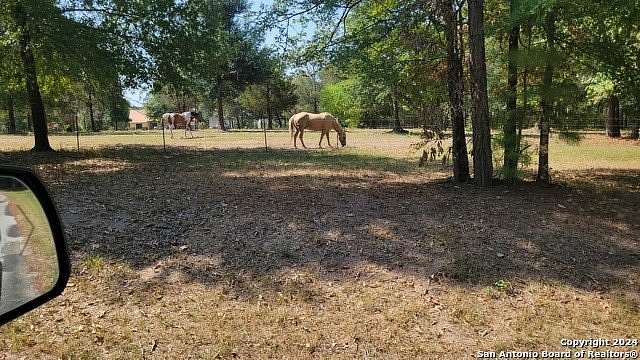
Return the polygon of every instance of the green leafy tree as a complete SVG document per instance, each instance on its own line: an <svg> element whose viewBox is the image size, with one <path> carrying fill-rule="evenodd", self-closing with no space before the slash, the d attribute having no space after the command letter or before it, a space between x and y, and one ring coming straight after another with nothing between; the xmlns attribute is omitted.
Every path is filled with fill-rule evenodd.
<svg viewBox="0 0 640 360"><path fill-rule="evenodd" d="M0 20L0 43L18 52L21 77L24 82L31 115L35 140L34 151L52 151L47 138L48 133L43 84L45 78L64 78L87 84L92 98L97 84L104 88L108 88L124 80L127 85L144 77L146 60L139 41L133 41L136 36L142 34L145 22L141 20L145 9L151 8L151 1L97 2L72 1L58 2L54 1L14 0L2 1ZM134 18L138 21L134 26L128 21Z"/></svg>
<svg viewBox="0 0 640 360"><path fill-rule="evenodd" d="M320 96L320 103L323 110L331 113L335 116L342 122L348 126L355 127L359 126L362 120L363 112L360 99L358 95L360 91L357 89L359 86L358 80L354 78L350 78L325 86L322 90Z"/></svg>
<svg viewBox="0 0 640 360"><path fill-rule="evenodd" d="M157 91L151 92L149 96L146 100L144 104L144 110L147 115L151 118L156 119L161 119L162 114L170 112L174 112L176 108L176 104L175 99L170 96L165 89L165 91Z"/></svg>
<svg viewBox="0 0 640 360"><path fill-rule="evenodd" d="M273 117L279 120L279 125L283 127L282 119L283 113L292 109L297 104L298 98L295 93L295 89L292 83L285 79L278 79L274 80L269 80L268 83L250 85L241 93L238 99L240 107L254 116L258 118L263 118L266 114L268 122L267 125L270 130L273 126Z"/></svg>
<svg viewBox="0 0 640 360"><path fill-rule="evenodd" d="M2 99L2 105L4 105L7 113L7 124L6 126L8 133L13 134L17 132L16 113L16 105L20 102L22 94L24 90L24 83L21 79L18 59L14 48L11 46L0 46L0 50L4 55L3 61L0 64L0 99Z"/></svg>
<svg viewBox="0 0 640 360"><path fill-rule="evenodd" d="M313 74L309 74L303 71L300 71L294 75L291 81L295 88L299 99L295 109L299 112L302 111L318 113L319 109L320 95L321 87L319 82Z"/></svg>
<svg viewBox="0 0 640 360"><path fill-rule="evenodd" d="M184 77L194 81L194 87L211 99L215 99L217 106L218 118L221 130L225 130L224 105L226 99L235 97L249 84L259 82L266 77L269 66L265 66L268 62L268 52L258 49L256 37L249 31L240 25L238 18L246 9L246 3L242 1L221 1L205 0L203 1L189 1L186 7L188 24L196 23L200 26L189 26L185 40L187 44L207 44L203 46L192 46L189 52L191 59L183 69Z"/></svg>

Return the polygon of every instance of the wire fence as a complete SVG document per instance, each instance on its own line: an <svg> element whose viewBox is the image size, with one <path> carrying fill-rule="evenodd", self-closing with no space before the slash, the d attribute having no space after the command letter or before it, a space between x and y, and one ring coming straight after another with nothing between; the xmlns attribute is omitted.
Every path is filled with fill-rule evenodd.
<svg viewBox="0 0 640 360"><path fill-rule="evenodd" d="M52 138L56 138L55 143L67 150L78 150L95 146L96 142L102 143L110 140L114 143L105 143L100 145L116 145L121 142L132 145L149 145L166 147L174 144L170 133L160 122L151 122L146 126L141 128L131 123L120 123L117 130L113 126L98 132L93 132L82 126L80 120L76 118L69 122L65 122L65 126L51 126L49 132ZM550 125L552 131L570 136L570 133L604 133L607 129L607 117L604 115L556 116ZM420 129L441 130L448 133L450 129L448 114L444 112L435 112L425 116L402 114L400 121L401 127L415 131ZM262 130L268 125L267 119L252 119L248 121L237 122L231 119L225 122L227 130L239 132L244 131L259 132L264 139L264 146L268 147L273 135L262 134ZM381 116L368 119L360 124L372 129L385 129L390 131L398 126L394 117ZM537 126L540 118L539 113L520 117L520 124L527 135L538 133ZM217 126L217 121L198 123L195 134L200 138L200 145L204 144L213 143L214 133L197 131ZM621 118L620 127L623 136L632 136L640 121L630 116ZM491 117L493 130L499 134L506 117L503 113L493 113ZM288 131L288 121L279 121L273 120L272 125L274 131ZM31 129L23 123L17 130L19 135L33 136ZM98 141L95 135L118 135L118 137ZM183 135L181 129L176 129L172 133L179 138L186 138L190 135ZM8 134L6 122L2 121L0 125L0 133ZM122 138L121 135L153 135L134 138ZM242 142L251 137L239 134L236 140ZM471 122L467 113L467 133L471 133ZM0 150L5 147L3 143L10 140L0 141ZM58 125L54 121L49 125ZM252 142L257 141L252 138Z"/></svg>

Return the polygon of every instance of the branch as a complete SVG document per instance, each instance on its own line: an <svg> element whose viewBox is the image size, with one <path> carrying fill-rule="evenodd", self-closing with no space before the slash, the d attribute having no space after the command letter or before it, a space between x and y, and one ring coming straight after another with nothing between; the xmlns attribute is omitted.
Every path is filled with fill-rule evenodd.
<svg viewBox="0 0 640 360"><path fill-rule="evenodd" d="M318 3L312 6L299 11L298 12L281 14L274 15L274 21L268 21L265 19L263 24L259 28L260 31L264 31L268 28L274 27L279 24L286 21L287 23L287 28L288 28L290 20L296 17L303 15L312 11L320 7L322 3L318 1ZM256 19L255 23L260 23L261 21L260 19ZM260 16L260 14L258 11L257 15ZM265 18L269 18L268 14Z"/></svg>
<svg viewBox="0 0 640 360"><path fill-rule="evenodd" d="M321 52L325 50L330 47L333 41L335 35L340 25L343 23L345 24L345 36L346 34L346 18L351 10L356 6L364 0L357 0L352 4L347 4L345 7L328 40L325 44L319 51Z"/></svg>
<svg viewBox="0 0 640 360"><path fill-rule="evenodd" d="M276 23L281 23L279 22L287 21L299 16L303 15L314 10L319 7L320 7L321 3L322 2L318 2L318 3L311 7L307 8L295 13L289 14L284 14L284 18L280 20L276 21Z"/></svg>
<svg viewBox="0 0 640 360"><path fill-rule="evenodd" d="M98 13L102 13L115 16L140 19L142 18L140 15L120 12L111 9L95 8L65 8L61 9L62 14L63 13L89 12Z"/></svg>

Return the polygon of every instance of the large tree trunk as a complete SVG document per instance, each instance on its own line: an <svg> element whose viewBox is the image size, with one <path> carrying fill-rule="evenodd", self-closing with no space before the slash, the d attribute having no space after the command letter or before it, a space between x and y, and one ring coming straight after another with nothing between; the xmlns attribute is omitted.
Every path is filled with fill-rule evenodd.
<svg viewBox="0 0 640 360"><path fill-rule="evenodd" d="M543 76L543 82L541 100L542 116L539 123L540 137L539 151L538 170L536 180L545 183L550 183L549 162L549 140L550 126L553 109L552 104L553 101L551 92L553 84L553 73L554 69L550 59L555 47L555 10L551 9L550 13L545 18L544 30L546 31L547 43L546 47L548 53Z"/></svg>
<svg viewBox="0 0 640 360"><path fill-rule="evenodd" d="M474 175L474 179L477 184L481 186L489 186L492 181L493 168L492 161L491 136L489 120L487 86L483 8L483 0L469 0L468 4L469 10L469 28L470 38L469 42L470 52L470 64L472 99L473 152Z"/></svg>
<svg viewBox="0 0 640 360"><path fill-rule="evenodd" d="M518 134L517 151L519 155L521 150L522 136L522 131L525 124L529 125L528 124L528 116L529 112L528 108L529 104L528 97L528 83L529 69L525 65L523 73L523 110L522 115L518 119ZM527 43L527 51L531 49L532 36L531 35L532 26L530 22L528 22L526 27Z"/></svg>
<svg viewBox="0 0 640 360"><path fill-rule="evenodd" d="M48 129L45 111L38 83L36 65L31 45L31 39L29 30L26 21L26 15L22 7L19 4L14 13L18 27L21 31L18 41L19 45L27 92L28 99L31 111L31 116L33 127L35 144L32 151L53 151L48 140Z"/></svg>
<svg viewBox="0 0 640 360"><path fill-rule="evenodd" d="M225 131L226 131L226 128L224 120L223 96L223 81L220 77L218 80L217 89L217 107L219 126L220 130Z"/></svg>
<svg viewBox="0 0 640 360"><path fill-rule="evenodd" d="M462 115L464 123L463 125L466 124L467 118L467 110L464 105L466 100L465 97L465 83L464 64L466 60L465 53L464 29L465 23L462 8L457 9L458 14L457 25L458 40L457 49L459 53L460 65L459 63L460 81L460 85L461 91L460 91L462 111ZM461 2L461 8L464 4L464 2ZM466 142L465 144L465 150L466 148Z"/></svg>
<svg viewBox="0 0 640 360"><path fill-rule="evenodd" d="M507 112L507 118L503 125L504 149L504 161L503 168L504 176L507 181L515 181L517 177L517 170L519 158L519 139L517 135L518 116L517 109L517 98L518 70L515 57L518 50L520 29L519 25L515 25L510 29L509 36L508 67L508 80L506 106ZM512 18L515 11L514 6L515 0L511 0L510 7Z"/></svg>
<svg viewBox="0 0 640 360"><path fill-rule="evenodd" d="M16 127L15 110L15 105L14 101L13 96L12 94L8 94L7 100L8 120L8 126L7 126L9 135L10 134L15 134L17 131Z"/></svg>
<svg viewBox="0 0 640 360"><path fill-rule="evenodd" d="M620 125L620 113L619 100L616 95L610 95L609 98L608 110L607 129L607 135L610 137L616 138L621 136Z"/></svg>
<svg viewBox="0 0 640 360"><path fill-rule="evenodd" d="M443 0L441 5L445 20L445 32L447 43L448 87L449 103L451 111L451 121L453 136L452 154L454 179L459 182L466 182L469 178L469 167L466 143L464 109L463 96L464 94L462 73L463 75L461 52L463 44L461 43L457 44L457 25L455 19L452 0Z"/></svg>

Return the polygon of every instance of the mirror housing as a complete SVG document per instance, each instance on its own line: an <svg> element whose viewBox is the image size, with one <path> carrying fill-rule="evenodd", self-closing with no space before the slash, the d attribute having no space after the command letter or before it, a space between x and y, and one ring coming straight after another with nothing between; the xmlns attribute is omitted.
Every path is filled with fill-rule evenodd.
<svg viewBox="0 0 640 360"><path fill-rule="evenodd" d="M70 266L63 228L54 204L42 181L30 170L14 167L0 166L0 250L0 326L40 306L61 294L65 288L70 274ZM26 213L22 208L28 208ZM16 208L20 211L10 211Z"/></svg>

